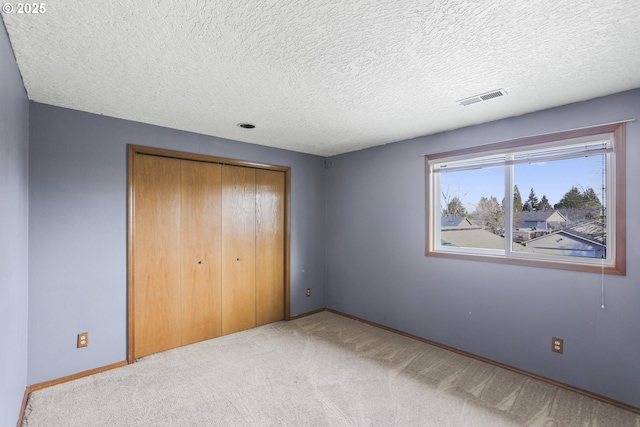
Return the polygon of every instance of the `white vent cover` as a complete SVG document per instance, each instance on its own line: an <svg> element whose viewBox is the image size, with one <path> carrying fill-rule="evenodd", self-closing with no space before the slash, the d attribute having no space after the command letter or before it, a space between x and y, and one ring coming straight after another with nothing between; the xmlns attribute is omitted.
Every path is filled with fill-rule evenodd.
<svg viewBox="0 0 640 427"><path fill-rule="evenodd" d="M506 95L508 93L503 89L499 89L478 95L477 95L456 101L458 103L463 106L465 106L485 101Z"/></svg>

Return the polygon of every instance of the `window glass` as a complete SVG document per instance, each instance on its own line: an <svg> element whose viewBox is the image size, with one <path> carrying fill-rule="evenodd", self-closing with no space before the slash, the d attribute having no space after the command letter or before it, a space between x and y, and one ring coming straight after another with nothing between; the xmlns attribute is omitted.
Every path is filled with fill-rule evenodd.
<svg viewBox="0 0 640 427"><path fill-rule="evenodd" d="M606 258L606 194L607 186L606 155L602 155L527 164L519 164L514 166L513 241L513 250L559 256Z"/></svg>
<svg viewBox="0 0 640 427"><path fill-rule="evenodd" d="M624 226L616 227L625 222L624 125L619 123L509 141L463 150L427 155L428 191L428 228L427 255L475 257L492 261L563 268L624 274L625 268Z"/></svg>
<svg viewBox="0 0 640 427"><path fill-rule="evenodd" d="M447 172L440 174L441 200L440 204L441 220L441 245L451 247L479 248L494 250L504 250L504 205L503 201L504 187L504 167L491 167L478 169Z"/></svg>

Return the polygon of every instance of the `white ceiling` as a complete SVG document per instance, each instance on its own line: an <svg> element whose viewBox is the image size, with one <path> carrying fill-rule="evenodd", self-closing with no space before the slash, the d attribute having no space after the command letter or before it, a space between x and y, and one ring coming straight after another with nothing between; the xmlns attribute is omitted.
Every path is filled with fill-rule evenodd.
<svg viewBox="0 0 640 427"><path fill-rule="evenodd" d="M450 0L446 1L370 0L184 0L113 0L107 1L47 0L45 14L2 13L29 98L38 102L241 141L327 156L521 114L640 87L640 0ZM456 100L501 88L509 95L463 108ZM251 131L235 126L242 121L257 125Z"/></svg>

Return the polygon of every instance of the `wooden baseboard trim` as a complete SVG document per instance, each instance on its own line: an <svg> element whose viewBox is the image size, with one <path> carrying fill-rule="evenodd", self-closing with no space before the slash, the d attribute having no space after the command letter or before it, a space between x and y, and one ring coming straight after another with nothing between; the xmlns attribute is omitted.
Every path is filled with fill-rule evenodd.
<svg viewBox="0 0 640 427"><path fill-rule="evenodd" d="M125 360L120 362L81 372L67 376L52 380L34 384L27 387L27 394L37 390L43 389L52 386L60 384L77 379L95 374L128 365L128 361Z"/></svg>
<svg viewBox="0 0 640 427"><path fill-rule="evenodd" d="M297 315L289 318L289 320L294 320L305 317L313 315L328 310L327 308L321 308L315 310Z"/></svg>
<svg viewBox="0 0 640 427"><path fill-rule="evenodd" d="M327 308L326 311L339 315L403 336L441 348L464 356L490 364L516 373L574 392L631 412L640 415L640 408L621 402L615 400L599 394L595 393L546 377L494 360L436 342L396 329L332 309Z"/></svg>
<svg viewBox="0 0 640 427"><path fill-rule="evenodd" d="M29 388L27 387L26 386L19 415L18 420L16 425L17 427L21 427L23 423L24 414L26 407L29 395Z"/></svg>

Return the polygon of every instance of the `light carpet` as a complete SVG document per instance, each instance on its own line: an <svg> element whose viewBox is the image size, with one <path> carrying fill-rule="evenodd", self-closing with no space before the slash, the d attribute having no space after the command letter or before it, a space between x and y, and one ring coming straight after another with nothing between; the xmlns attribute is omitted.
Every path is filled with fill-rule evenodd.
<svg viewBox="0 0 640 427"><path fill-rule="evenodd" d="M131 365L33 392L28 401L22 426L426 426L537 426L548 427L573 426L640 427L640 416L579 394L473 359L328 312L320 313L288 322L280 322L148 356Z"/></svg>

